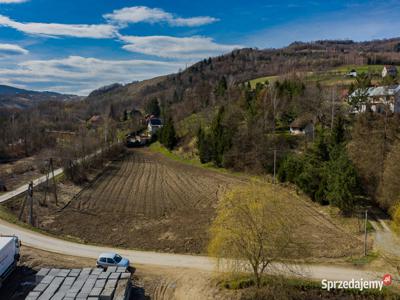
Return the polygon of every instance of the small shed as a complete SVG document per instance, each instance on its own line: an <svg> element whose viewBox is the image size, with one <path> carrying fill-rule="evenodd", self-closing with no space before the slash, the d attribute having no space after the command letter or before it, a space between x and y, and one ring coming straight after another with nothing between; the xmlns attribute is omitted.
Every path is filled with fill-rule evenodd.
<svg viewBox="0 0 400 300"><path fill-rule="evenodd" d="M312 134L314 130L314 119L312 115L310 114L305 114L295 119L290 125L290 133L293 135L305 135Z"/></svg>

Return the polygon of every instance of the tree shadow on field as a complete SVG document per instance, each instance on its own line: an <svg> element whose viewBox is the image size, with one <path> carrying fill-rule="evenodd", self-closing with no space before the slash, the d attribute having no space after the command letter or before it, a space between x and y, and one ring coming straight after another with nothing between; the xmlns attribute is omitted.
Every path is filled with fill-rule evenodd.
<svg viewBox="0 0 400 300"><path fill-rule="evenodd" d="M35 286L35 277L36 271L28 267L22 266L18 266L7 279L3 282L3 286L0 289L0 300L23 300L27 295Z"/></svg>
<svg viewBox="0 0 400 300"><path fill-rule="evenodd" d="M130 300L151 300L151 297L145 294L145 290L143 287L139 286L136 285L135 282L134 282L131 289Z"/></svg>
<svg viewBox="0 0 400 300"><path fill-rule="evenodd" d="M132 300L150 300L151 298L150 296L146 295L145 290L145 289L140 283L139 278L135 275L134 275L136 271L136 268L132 266L129 266L127 270L128 271L131 273L132 283L131 292L130 290L130 295L129 299Z"/></svg>

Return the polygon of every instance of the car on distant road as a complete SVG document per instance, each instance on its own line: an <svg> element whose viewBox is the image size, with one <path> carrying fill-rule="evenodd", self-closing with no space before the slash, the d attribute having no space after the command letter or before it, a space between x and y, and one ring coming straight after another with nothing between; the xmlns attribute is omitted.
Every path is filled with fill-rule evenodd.
<svg viewBox="0 0 400 300"><path fill-rule="evenodd" d="M99 255L99 256L96 263L97 267L101 267L105 269L108 267L112 266L129 268L130 263L128 259L124 258L119 255L115 253L103 253Z"/></svg>

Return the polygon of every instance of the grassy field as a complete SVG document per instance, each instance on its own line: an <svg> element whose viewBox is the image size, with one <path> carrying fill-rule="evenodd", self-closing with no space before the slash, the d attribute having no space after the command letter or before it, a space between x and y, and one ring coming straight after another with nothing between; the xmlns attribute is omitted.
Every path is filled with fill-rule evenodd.
<svg viewBox="0 0 400 300"><path fill-rule="evenodd" d="M372 79L373 83L378 83L381 79L381 72L384 66L382 65L347 65L322 72L307 72L304 76L305 80L309 82L318 82L323 85L329 86L336 85L348 85L355 81L355 79L350 77L345 77L352 69L356 70L358 74L364 73L368 73L372 75ZM255 87L257 83L264 83L267 79L269 82L273 82L279 79L278 75L275 76L269 76L257 78L250 81L252 88L256 88ZM400 67L398 67L399 72L400 71Z"/></svg>
<svg viewBox="0 0 400 300"><path fill-rule="evenodd" d="M256 87L257 83L265 83L267 80L270 83L272 83L278 79L279 79L279 76L264 76L266 77L262 77L254 79L250 81L251 87L254 88Z"/></svg>

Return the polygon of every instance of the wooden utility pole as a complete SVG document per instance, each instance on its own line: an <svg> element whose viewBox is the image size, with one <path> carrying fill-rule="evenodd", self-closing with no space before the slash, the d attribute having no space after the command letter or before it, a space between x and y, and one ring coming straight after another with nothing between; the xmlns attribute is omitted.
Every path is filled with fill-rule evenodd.
<svg viewBox="0 0 400 300"><path fill-rule="evenodd" d="M50 158L49 163L51 170L53 182L54 191L55 203L57 207L58 204L57 189L55 176L54 175L54 171L53 160L54 159Z"/></svg>
<svg viewBox="0 0 400 300"><path fill-rule="evenodd" d="M23 219L22 218L23 213L25 209L26 204L28 204L28 223L32 226L34 226L33 209L33 182L31 181L28 186L26 196L23 203L22 204L19 216L19 220Z"/></svg>
<svg viewBox="0 0 400 300"><path fill-rule="evenodd" d="M31 226L34 226L33 217L33 184L32 180L29 184L27 193L27 197L29 208L28 221Z"/></svg>
<svg viewBox="0 0 400 300"><path fill-rule="evenodd" d="M23 202L20 210L19 219L20 221L22 218L22 217L25 207L28 197L28 193L27 193L25 198Z"/></svg>
<svg viewBox="0 0 400 300"><path fill-rule="evenodd" d="M275 125L276 119L276 91L274 91L273 98L273 133L274 151L274 164L273 169L274 167L273 173L274 171L273 178L273 184L277 183L276 182L276 156L277 152L276 147L276 135L275 137L276 131Z"/></svg>
<svg viewBox="0 0 400 300"><path fill-rule="evenodd" d="M44 193L44 200L43 205L46 206L47 202L47 195L49 188L49 169L47 169L46 172L46 185Z"/></svg>
<svg viewBox="0 0 400 300"><path fill-rule="evenodd" d="M330 127L331 132L332 132L334 124L335 110L336 91L335 88L332 88L331 95L331 129Z"/></svg>
<svg viewBox="0 0 400 300"><path fill-rule="evenodd" d="M364 256L368 255L367 254L367 226L368 214L368 210L365 210L365 220L364 229L365 233L364 238Z"/></svg>
<svg viewBox="0 0 400 300"><path fill-rule="evenodd" d="M46 205L47 199L47 195L49 188L49 182L50 172L52 177L53 183L53 190L55 201L56 207L58 204L57 189L55 176L54 175L54 171L53 160L54 159L50 158L48 163L48 167L46 171L46 185L44 199L44 205Z"/></svg>
<svg viewBox="0 0 400 300"><path fill-rule="evenodd" d="M274 159L273 174L273 182L275 185L276 181L276 157L277 151L278 150L274 149Z"/></svg>

